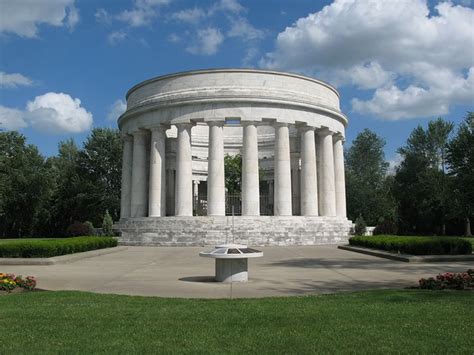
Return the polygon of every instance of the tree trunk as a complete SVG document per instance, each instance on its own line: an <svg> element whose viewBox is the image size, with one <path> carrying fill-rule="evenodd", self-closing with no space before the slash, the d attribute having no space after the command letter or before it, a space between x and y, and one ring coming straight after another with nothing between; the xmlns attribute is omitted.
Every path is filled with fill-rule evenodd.
<svg viewBox="0 0 474 355"><path fill-rule="evenodd" d="M442 235L445 236L446 234L446 225L444 222L442 225Z"/></svg>
<svg viewBox="0 0 474 355"><path fill-rule="evenodd" d="M468 236L472 236L471 229L470 218L468 217L466 217L465 230L465 235Z"/></svg>

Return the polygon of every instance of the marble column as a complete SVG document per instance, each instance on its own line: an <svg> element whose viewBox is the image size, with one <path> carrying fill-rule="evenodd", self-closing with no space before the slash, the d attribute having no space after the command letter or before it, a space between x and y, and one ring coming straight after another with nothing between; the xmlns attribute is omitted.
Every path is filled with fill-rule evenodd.
<svg viewBox="0 0 474 355"><path fill-rule="evenodd" d="M209 134L208 157L208 175L207 198L208 202L207 213L210 216L225 216L225 186L224 163L224 150L223 127L224 122L214 121L216 122L209 122Z"/></svg>
<svg viewBox="0 0 474 355"><path fill-rule="evenodd" d="M182 123L176 125L178 134L177 139L176 168L175 203L175 216L192 216L193 212L192 195L192 161L191 138L191 133L192 123Z"/></svg>
<svg viewBox="0 0 474 355"><path fill-rule="evenodd" d="M300 189L300 153L296 152L290 153L291 165L291 178L292 200L292 214L296 216L301 215L300 200L301 202ZM291 146L291 140L290 142L290 148Z"/></svg>
<svg viewBox="0 0 474 355"><path fill-rule="evenodd" d="M167 198L166 207L167 212L166 215L169 216L173 216L175 213L175 170L173 169L167 169L166 171L167 175L166 186L166 194Z"/></svg>
<svg viewBox="0 0 474 355"><path fill-rule="evenodd" d="M133 160L132 165L131 210L131 218L146 217L147 213L148 192L146 170L147 172L146 151L146 138L147 132L143 130L140 130L133 133Z"/></svg>
<svg viewBox="0 0 474 355"><path fill-rule="evenodd" d="M133 140L132 136L128 135L122 135L123 142L122 161L122 171L121 194L121 206L120 215L121 219L125 218L129 218L131 215L131 197L132 175L132 169L133 147Z"/></svg>
<svg viewBox="0 0 474 355"><path fill-rule="evenodd" d="M242 215L247 216L260 216L259 173L258 144L257 126L255 122L249 121L242 122L243 130L243 142L242 165Z"/></svg>
<svg viewBox="0 0 474 355"><path fill-rule="evenodd" d="M289 133L288 124L282 123L275 123L275 141L274 164L274 216L292 216L292 204L291 181L291 171L290 154Z"/></svg>
<svg viewBox="0 0 474 355"><path fill-rule="evenodd" d="M321 162L320 163L320 185L319 198L321 202L320 207L320 216L336 216L336 206L335 185L334 166L333 143L332 133L327 129L322 130L318 131L319 139L319 146Z"/></svg>
<svg viewBox="0 0 474 355"><path fill-rule="evenodd" d="M335 184L336 206L336 215L339 217L346 217L346 202L345 179L344 163L343 144L343 139L342 135L334 135L334 144L333 148L334 152L334 162Z"/></svg>
<svg viewBox="0 0 474 355"><path fill-rule="evenodd" d="M315 138L314 127L303 127L301 130L301 216L318 216L318 204L317 181L316 153L315 144Z"/></svg>
<svg viewBox="0 0 474 355"><path fill-rule="evenodd" d="M149 177L149 208L148 213L150 217L158 217L166 215L166 185L165 152L166 128L164 127L158 126L150 128L151 132L150 160Z"/></svg>

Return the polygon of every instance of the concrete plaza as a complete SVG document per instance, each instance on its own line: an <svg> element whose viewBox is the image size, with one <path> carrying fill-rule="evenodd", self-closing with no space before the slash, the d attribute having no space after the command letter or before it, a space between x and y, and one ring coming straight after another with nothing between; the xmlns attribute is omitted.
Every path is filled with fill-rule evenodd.
<svg viewBox="0 0 474 355"><path fill-rule="evenodd" d="M249 283L224 284L213 282L214 268L214 260L199 257L198 253L211 247L125 247L114 253L78 260L68 264L44 265L0 265L0 272L37 276L39 288L50 290L76 290L103 293L168 297L205 298L229 298L232 294L233 298L301 295L388 288L400 288L416 285L419 278L433 276L438 273L450 271L455 272L465 271L473 266L473 262L417 263L404 263L337 249L337 246L295 246L291 247L262 247L265 257L249 260Z"/></svg>

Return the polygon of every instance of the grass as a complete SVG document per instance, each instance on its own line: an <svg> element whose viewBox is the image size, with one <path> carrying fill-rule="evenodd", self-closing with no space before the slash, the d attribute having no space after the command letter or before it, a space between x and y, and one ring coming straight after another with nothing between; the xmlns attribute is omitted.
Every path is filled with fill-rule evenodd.
<svg viewBox="0 0 474 355"><path fill-rule="evenodd" d="M452 291L398 290L394 291L374 291L318 296L237 300L203 300L154 298L72 292L37 292L0 296L0 312L2 340L0 347L2 353L91 353L158 353L169 352L192 353L362 353L441 353L472 354L474 339L472 335L472 322L474 318L474 296L472 292Z"/></svg>

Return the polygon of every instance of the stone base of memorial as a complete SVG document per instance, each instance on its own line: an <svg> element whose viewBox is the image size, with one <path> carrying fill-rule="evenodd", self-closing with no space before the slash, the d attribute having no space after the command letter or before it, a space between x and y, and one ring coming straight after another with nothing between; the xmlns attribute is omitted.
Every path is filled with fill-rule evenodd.
<svg viewBox="0 0 474 355"><path fill-rule="evenodd" d="M216 245L228 241L234 241L235 243L262 246L314 245L347 244L352 222L344 218L335 217L269 216L237 216L233 218L234 223L232 227L232 217L228 216L211 217L207 216L193 216L191 217L158 217L132 218L121 221L116 227L121 233L119 240L119 245L184 246L193 246Z"/></svg>

